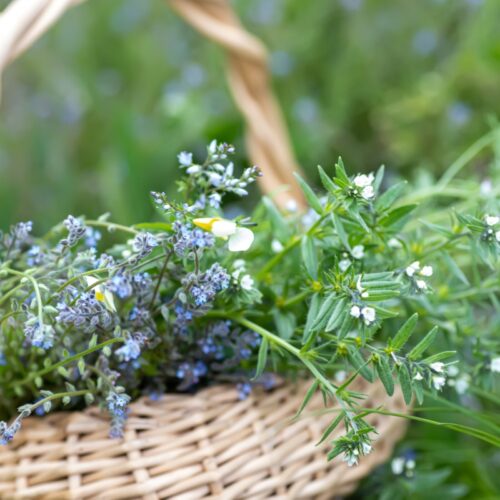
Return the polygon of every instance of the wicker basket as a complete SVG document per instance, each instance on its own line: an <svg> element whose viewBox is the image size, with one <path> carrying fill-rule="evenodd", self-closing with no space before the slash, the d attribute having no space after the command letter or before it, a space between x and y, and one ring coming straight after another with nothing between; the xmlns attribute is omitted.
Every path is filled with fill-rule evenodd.
<svg viewBox="0 0 500 500"><path fill-rule="evenodd" d="M164 498L187 499L209 498L226 499L259 499L263 498L304 499L325 499L352 492L360 479L389 457L395 444L405 430L401 419L377 415L369 417L379 432L374 451L360 461L360 465L350 468L340 460L326 461L325 446L314 446L325 427L332 419L332 414L325 414L322 398L319 394L312 399L305 414L300 419L291 421L308 387L305 383L294 385L289 383L269 393L257 392L241 402L234 386L219 385L201 391L195 395L166 395L158 401L143 398L132 405L123 440L112 441L108 438L109 426L107 419L95 407L81 413L58 413L41 419L27 418L23 429L10 446L0 452L0 498L77 499L97 498L110 499L141 498L149 500ZM400 393L389 399L380 385L360 381L352 388L368 393L366 405L382 405L395 411L404 411L404 403Z"/></svg>
<svg viewBox="0 0 500 500"><path fill-rule="evenodd" d="M112 441L108 437L109 425L106 417L93 407L82 413L60 413L41 418L32 417L23 423L23 428L9 446L0 449L0 498L75 499L96 498L193 499L328 498L352 492L360 479L389 457L395 444L405 430L404 419L371 414L368 419L378 430L379 436L372 453L362 459L359 467L349 468L338 459L327 463L325 447L314 446L333 415L324 415L324 408L320 395L313 397L304 416L296 421L291 421L302 401L307 385L288 383L270 393L256 393L241 402L234 387L221 385L206 389L195 395L166 395L159 401L141 399L132 405L123 440ZM228 54L228 80L236 103L246 120L248 153L264 172L260 188L269 193L285 183L291 185L290 191L277 193L275 200L282 205L291 197L300 204L302 197L291 172L298 169L279 107L270 89L265 50L261 43L243 29L227 0L167 0L173 8L204 35L223 46ZM14 0L0 16L0 76L7 65L30 46L69 8L83 0ZM367 394L366 406L382 406L397 413L407 411L400 393L388 399L382 386L358 381L356 389Z"/></svg>

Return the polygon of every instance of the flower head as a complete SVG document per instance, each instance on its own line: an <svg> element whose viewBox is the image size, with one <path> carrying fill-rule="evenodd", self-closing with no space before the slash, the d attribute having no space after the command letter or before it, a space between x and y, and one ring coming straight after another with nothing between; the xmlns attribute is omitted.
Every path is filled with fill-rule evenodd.
<svg viewBox="0 0 500 500"><path fill-rule="evenodd" d="M204 230L210 232L217 237L228 239L228 249L232 252L247 251L253 243L254 237L253 232L249 229L245 227L240 227L233 221L228 220L216 217L211 218L198 218L193 220L194 224Z"/></svg>

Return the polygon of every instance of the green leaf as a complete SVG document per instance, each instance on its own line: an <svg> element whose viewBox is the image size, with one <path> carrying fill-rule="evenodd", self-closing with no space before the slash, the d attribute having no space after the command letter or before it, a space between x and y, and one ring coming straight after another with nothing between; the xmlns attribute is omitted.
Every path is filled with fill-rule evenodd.
<svg viewBox="0 0 500 500"><path fill-rule="evenodd" d="M83 376L85 372L85 362L83 358L81 358L78 362L78 369L81 376Z"/></svg>
<svg viewBox="0 0 500 500"><path fill-rule="evenodd" d="M310 387L307 392L301 405L294 418L298 418L307 405L319 386L319 382L316 378Z"/></svg>
<svg viewBox="0 0 500 500"><path fill-rule="evenodd" d="M320 308L317 316L311 327L312 330L321 329L325 325L328 318L338 298L333 292L324 300Z"/></svg>
<svg viewBox="0 0 500 500"><path fill-rule="evenodd" d="M302 239L301 245L302 257L304 263L307 271L310 277L314 280L316 280L318 276L318 263L317 250L314 241L314 239L310 236L305 235Z"/></svg>
<svg viewBox="0 0 500 500"><path fill-rule="evenodd" d="M263 337L259 348L258 359L255 374L253 378L255 380L261 376L265 368L267 361L267 359L269 344L267 337Z"/></svg>
<svg viewBox="0 0 500 500"><path fill-rule="evenodd" d="M321 166L318 165L318 169L320 177L320 179L322 183L325 188L329 193L334 194L336 193L338 188L332 180L326 173Z"/></svg>
<svg viewBox="0 0 500 500"><path fill-rule="evenodd" d="M466 285L470 287L470 283L466 276L447 252L443 252L442 256L450 271L461 281Z"/></svg>
<svg viewBox="0 0 500 500"><path fill-rule="evenodd" d="M273 314L274 319L277 330L280 337L286 340L290 339L293 335L295 331L296 325L296 316L291 312L283 312L276 309Z"/></svg>
<svg viewBox="0 0 500 500"><path fill-rule="evenodd" d="M67 369L62 366L59 366L57 370L58 373L65 378L69 379L70 377L70 375Z"/></svg>
<svg viewBox="0 0 500 500"><path fill-rule="evenodd" d="M347 175L342 158L340 156L335 166L336 177L335 178L335 183L341 187L341 188L345 188L351 184L349 177Z"/></svg>
<svg viewBox="0 0 500 500"><path fill-rule="evenodd" d="M316 445L317 446L324 442L331 434L340 423L344 417L345 412L343 410L341 411L340 411L336 418L330 423L323 433L321 438Z"/></svg>
<svg viewBox="0 0 500 500"><path fill-rule="evenodd" d="M62 399L63 406L64 405L68 405L71 401L71 397L69 396L64 396Z"/></svg>
<svg viewBox="0 0 500 500"><path fill-rule="evenodd" d="M392 396L394 392L394 381L392 375L391 369L388 361L385 356L380 356L378 360L375 364L376 369L380 379L384 386L388 395Z"/></svg>
<svg viewBox="0 0 500 500"><path fill-rule="evenodd" d="M435 340L438 330L438 326L434 326L428 333L410 352L407 357L411 360L415 360L419 358Z"/></svg>
<svg viewBox="0 0 500 500"><path fill-rule="evenodd" d="M302 342L304 343L308 337L311 330L312 325L318 313L321 301L320 294L314 294L309 305L307 317L302 338Z"/></svg>
<svg viewBox="0 0 500 500"><path fill-rule="evenodd" d="M401 327L396 334L390 343L390 345L393 349L398 350L402 348L408 340L413 332L418 320L418 313L414 313Z"/></svg>
<svg viewBox="0 0 500 500"><path fill-rule="evenodd" d="M337 303L331 315L325 328L325 332L329 332L340 326L344 317L342 313L345 313L345 307L347 302L347 298L341 298Z"/></svg>
<svg viewBox="0 0 500 500"><path fill-rule="evenodd" d="M311 188L305 181L298 173L293 173L298 182L303 192L310 207L320 215L323 213L323 208L318 198Z"/></svg>
<svg viewBox="0 0 500 500"><path fill-rule="evenodd" d="M331 217L338 236L344 247L350 251L351 251L351 248L349 244L348 238L346 233L342 222L340 218L337 214L333 213L332 213Z"/></svg>
<svg viewBox="0 0 500 500"><path fill-rule="evenodd" d="M407 405L411 403L412 395L412 383L410 374L408 368L405 364L399 365L398 376L401 387L403 394L404 400Z"/></svg>
<svg viewBox="0 0 500 500"><path fill-rule="evenodd" d="M51 411L52 407L52 402L50 401L45 401L47 402L43 403L43 410L46 412L44 413L49 413Z"/></svg>
<svg viewBox="0 0 500 500"><path fill-rule="evenodd" d="M340 328L340 329L337 333L339 340L342 340L348 334L351 329L353 322L354 324L354 319L350 314L346 314L343 322Z"/></svg>
<svg viewBox="0 0 500 500"><path fill-rule="evenodd" d="M400 291L398 290L373 290L375 291L370 291L368 297L365 297L364 300L369 302L370 301L383 301L391 299L400 296Z"/></svg>
<svg viewBox="0 0 500 500"><path fill-rule="evenodd" d="M409 215L417 207L416 203L412 205L407 205L399 207L388 212L385 216L381 217L379 223L381 226L388 227L392 226L399 222L403 222L402 219Z"/></svg>
<svg viewBox="0 0 500 500"><path fill-rule="evenodd" d="M408 182L404 181L390 187L389 189L379 196L375 203L375 207L378 212L383 212L390 208L394 203L400 196L404 190Z"/></svg>
<svg viewBox="0 0 500 500"><path fill-rule="evenodd" d="M374 382L373 374L369 367L368 368L367 363L359 351L355 348L350 347L348 350L348 358L353 367L358 370L361 376L370 382Z"/></svg>
<svg viewBox="0 0 500 500"><path fill-rule="evenodd" d="M456 355L457 351L444 351L439 353L438 353L426 358L425 358L424 362L427 363L431 363L445 359L453 356Z"/></svg>

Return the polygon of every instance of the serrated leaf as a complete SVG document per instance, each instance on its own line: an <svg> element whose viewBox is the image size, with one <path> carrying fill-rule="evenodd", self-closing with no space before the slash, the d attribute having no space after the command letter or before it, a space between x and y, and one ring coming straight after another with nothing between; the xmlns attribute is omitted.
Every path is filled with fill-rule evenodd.
<svg viewBox="0 0 500 500"><path fill-rule="evenodd" d="M404 399L407 405L411 403L412 395L412 383L411 379L410 374L406 365L404 364L399 366L398 373L398 379L400 383Z"/></svg>
<svg viewBox="0 0 500 500"><path fill-rule="evenodd" d="M318 198L311 188L306 182L298 173L294 173L294 175L300 185L301 189L304 194L309 205L314 211L321 215L323 212L323 208Z"/></svg>
<svg viewBox="0 0 500 500"><path fill-rule="evenodd" d="M325 328L325 332L329 332L341 325L344 318L343 313L345 313L345 309L347 301L347 298L341 298L337 303L333 311L328 320L328 322Z"/></svg>
<svg viewBox="0 0 500 500"><path fill-rule="evenodd" d="M338 188L332 180L326 173L321 166L318 166L319 176L320 174L320 179L323 185L328 192L332 194L335 194Z"/></svg>
<svg viewBox="0 0 500 500"><path fill-rule="evenodd" d="M265 368L267 361L268 350L269 346L269 342L267 338L263 337L259 348L258 359L254 379L259 378L262 374Z"/></svg>
<svg viewBox="0 0 500 500"><path fill-rule="evenodd" d="M435 340L438 330L438 326L434 326L428 333L410 352L407 357L411 360L415 360L419 358Z"/></svg>
<svg viewBox="0 0 500 500"><path fill-rule="evenodd" d="M314 280L316 280L318 276L318 262L317 251L314 240L312 237L306 235L302 239L301 246L302 258L306 269L310 277Z"/></svg>
<svg viewBox="0 0 500 500"><path fill-rule="evenodd" d="M392 396L394 392L394 382L390 366L386 357L380 356L378 360L375 364L376 369L380 379L384 386L388 395Z"/></svg>
<svg viewBox="0 0 500 500"><path fill-rule="evenodd" d="M402 348L408 340L413 332L418 320L418 313L414 313L401 327L396 334L390 343L390 344L393 349L398 350Z"/></svg>
<svg viewBox="0 0 500 500"><path fill-rule="evenodd" d="M340 218L337 214L333 213L332 213L331 217L336 231L338 236L344 247L350 251L351 251L351 247L350 247L348 239L347 234L345 231L343 224Z"/></svg>

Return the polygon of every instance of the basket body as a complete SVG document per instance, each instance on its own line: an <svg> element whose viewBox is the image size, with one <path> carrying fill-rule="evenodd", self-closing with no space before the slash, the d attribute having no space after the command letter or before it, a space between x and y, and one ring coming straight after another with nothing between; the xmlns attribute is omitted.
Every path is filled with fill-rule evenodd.
<svg viewBox="0 0 500 500"><path fill-rule="evenodd" d="M75 499L99 498L108 499L142 498L148 500L168 498L183 499L213 498L222 499L252 499L271 498L294 499L330 498L353 491L360 479L390 456L393 447L404 431L403 419L378 415L370 415L379 433L373 452L361 460L360 465L350 468L338 458L328 463L325 452L328 444L320 448L315 445L333 414L325 414L321 395L315 395L301 418L291 422L309 385L302 382L297 384L285 384L269 393L255 391L247 400L239 401L236 389L228 385L213 386L194 395L166 395L157 401L144 398L131 405L131 411L123 440L111 440L107 437L109 430L108 419L95 408L80 412L55 414L42 418L27 419L22 430L10 445L0 449L0 498ZM368 393L367 406L382 405L393 411L403 411L404 405L400 393L388 399L380 384L366 384L360 380L355 388Z"/></svg>

